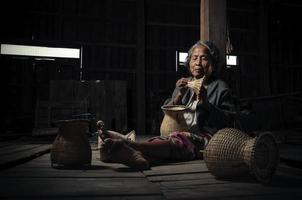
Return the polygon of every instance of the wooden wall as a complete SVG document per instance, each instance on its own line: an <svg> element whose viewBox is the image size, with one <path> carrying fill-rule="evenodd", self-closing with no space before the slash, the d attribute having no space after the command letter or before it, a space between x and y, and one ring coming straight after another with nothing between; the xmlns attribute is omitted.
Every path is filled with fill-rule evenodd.
<svg viewBox="0 0 302 200"><path fill-rule="evenodd" d="M59 60L40 62L32 59L26 60L21 60L1 55L1 67L5 68L4 73L8 75L8 81L3 81L3 86L11 93L6 93L7 99L6 103L2 106L8 118L8 124L3 126L2 129L11 129L16 121L17 115L23 118L22 123L27 124L26 132L34 126L34 113L36 101L49 100L49 88L51 80L79 80L81 71L83 80L119 80L127 82L128 129L136 129L141 134L158 133L159 124L162 113L160 106L165 98L171 93L178 75L175 71L175 51L186 51L199 37L199 0L76 0L63 0L41 1L36 0L22 1L13 0L2 6L1 18L2 22L0 36L1 43L12 43L70 47L83 48L83 68L79 69L80 63ZM18 88L7 82L18 82ZM12 104L13 101L18 107L11 105L9 109L5 104ZM27 95L22 88L26 87Z"/></svg>
<svg viewBox="0 0 302 200"><path fill-rule="evenodd" d="M153 0L148 0L146 3L146 71L146 111L147 115L146 128L150 134L159 134L159 128L163 115L160 107L163 103L164 100L170 96L175 86L176 80L182 75L175 72L176 61L176 51L185 51L199 39L199 1L194 0L184 1L175 1L171 0L167 1Z"/></svg>
<svg viewBox="0 0 302 200"><path fill-rule="evenodd" d="M299 28L299 20L302 16L302 3L299 1L295 1L276 1L276 3L270 5L269 12L270 10L269 27L269 36L270 51L269 55L270 59L270 64L271 78L270 76L271 84L271 90L273 94L280 93L290 93L302 90L302 86L301 82L302 78L302 32Z"/></svg>
<svg viewBox="0 0 302 200"><path fill-rule="evenodd" d="M177 79L182 75L175 71L175 51L186 51L200 36L200 0L58 0L46 1L32 0L24 1L10 0L5 5L1 5L2 11L0 15L1 24L0 39L1 43L14 43L82 48L83 52L82 69L78 61L63 60L49 61L37 61L33 59L17 59L1 55L1 68L6 76L0 81L4 92L4 103L1 107L6 118L0 130L5 131L16 128L15 124L21 124L18 131L28 131L34 126L34 111L37 100L49 100L49 86L51 80L114 80L127 81L127 91L128 129L135 129L141 134L157 134L162 116L160 107L163 102L171 93ZM224 75L238 97L242 98L301 91L301 33L297 27L297 19L301 18L301 2L293 0L286 1L272 0L268 1L256 0L227 0L227 23L234 48L234 54L239 56L239 68L227 69Z"/></svg>
<svg viewBox="0 0 302 200"><path fill-rule="evenodd" d="M301 85L302 67L302 61L301 57L302 47L301 31L298 27L297 20L302 17L301 7L302 3L294 0L285 1L273 0L268 1L254 0L243 1L235 0L227 0L227 10L229 34L234 48L233 54L238 56L239 60L239 66L231 69L227 69L227 78L233 89L236 96L240 98L242 102L249 104L248 108L253 112L258 126L253 128L260 130L285 129L297 127L297 124L301 124L302 106L301 101L291 101L292 98L301 99L302 83ZM248 123L252 125L253 121L249 119Z"/></svg>
<svg viewBox="0 0 302 200"><path fill-rule="evenodd" d="M239 60L239 66L228 70L228 80L237 96L242 97L250 97L259 95L261 88L260 84L258 84L259 76L261 67L259 57L259 27L258 25L260 21L259 16L259 1L257 0L251 1L253 0L248 1L228 0L227 3L227 24L232 45L233 45L234 50L232 54L237 55Z"/></svg>
<svg viewBox="0 0 302 200"><path fill-rule="evenodd" d="M300 91L302 90L300 82L302 73L302 64L301 55L302 49L301 40L301 32L297 27L296 21L302 17L301 9L302 3L294 0L284 1L273 0L269 1L253 0L244 1L234 0L227 0L227 6L228 24L230 36L234 49L233 54L238 55L239 59L239 67L230 69L228 73L228 80L232 86L238 97L250 97L263 96Z"/></svg>

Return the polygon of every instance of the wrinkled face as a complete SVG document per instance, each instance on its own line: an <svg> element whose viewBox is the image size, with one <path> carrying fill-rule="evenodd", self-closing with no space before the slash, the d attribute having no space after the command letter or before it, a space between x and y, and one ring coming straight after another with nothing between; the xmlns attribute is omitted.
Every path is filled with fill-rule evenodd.
<svg viewBox="0 0 302 200"><path fill-rule="evenodd" d="M204 75L209 76L211 75L212 71L212 62L210 57L209 52L207 48L201 45L198 45L193 49L189 64L190 71L193 77L197 78L198 79L203 77Z"/></svg>

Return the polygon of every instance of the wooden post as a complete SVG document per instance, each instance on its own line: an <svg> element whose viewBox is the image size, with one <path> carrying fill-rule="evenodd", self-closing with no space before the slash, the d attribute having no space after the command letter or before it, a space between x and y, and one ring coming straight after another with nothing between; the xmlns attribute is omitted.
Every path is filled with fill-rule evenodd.
<svg viewBox="0 0 302 200"><path fill-rule="evenodd" d="M214 42L219 49L220 51L221 56L221 60L219 68L220 68L219 73L222 74L225 68L225 56L226 34L226 1L224 0L201 0L200 3L200 39L203 40L210 40Z"/></svg>
<svg viewBox="0 0 302 200"><path fill-rule="evenodd" d="M201 0L200 7L200 39L203 40L209 40L209 0Z"/></svg>
<svg viewBox="0 0 302 200"><path fill-rule="evenodd" d="M146 117L145 98L146 98L145 91L145 0L137 0L137 49L136 70L136 101L137 105L136 110L137 111L136 118L136 129L137 133L141 135L146 133L145 132Z"/></svg>

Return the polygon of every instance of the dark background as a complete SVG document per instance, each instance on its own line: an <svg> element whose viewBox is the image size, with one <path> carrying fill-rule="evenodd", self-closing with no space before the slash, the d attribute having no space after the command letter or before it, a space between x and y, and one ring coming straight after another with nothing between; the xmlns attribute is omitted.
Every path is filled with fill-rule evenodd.
<svg viewBox="0 0 302 200"><path fill-rule="evenodd" d="M16 57L0 55L2 99L1 108L2 113L1 134L30 134L37 125L39 107L37 102L52 102L51 93L51 80L66 80L69 85L81 81L107 80L109 84L116 84L109 81L122 81L100 97L106 96L113 101L107 100L105 107L114 107L119 101L122 110L120 115L106 120L109 127L119 131L140 130L139 134L158 134L161 120L163 115L160 106L171 93L177 80L182 74L175 71L175 51L187 51L200 37L200 0L51 0L47 1L35 0L19 1L11 0L1 5L1 22L0 41L3 43L82 48L82 69L79 60L65 59L57 59L53 61L38 61L33 58ZM244 114L242 118L245 129L270 130L301 127L301 105L302 53L300 20L302 16L302 2L291 0L286 1L276 0L265 1L257 0L227 0L227 26L234 49L233 54L238 56L239 66L232 68L223 68L220 74L233 90L239 109L244 113L252 114L253 118ZM93 109L93 100L83 111L80 109L72 114L91 113L94 118L107 117L111 114L109 109L106 116L95 112L104 108ZM137 124L142 113L145 118L145 125ZM140 87L144 88L143 92L137 92ZM142 105L140 113L137 105ZM58 94L66 92L57 90ZM54 126L51 122L46 126Z"/></svg>

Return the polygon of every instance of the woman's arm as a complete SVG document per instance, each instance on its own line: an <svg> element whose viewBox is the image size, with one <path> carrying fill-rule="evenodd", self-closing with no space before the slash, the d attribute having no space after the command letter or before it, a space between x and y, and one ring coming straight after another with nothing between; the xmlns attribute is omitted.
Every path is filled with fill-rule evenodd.
<svg viewBox="0 0 302 200"><path fill-rule="evenodd" d="M182 101L183 98L186 93L187 93L188 89L187 85L188 79L186 78L181 78L176 82L176 86L172 94L172 97L166 100L164 104L165 105L179 105L183 104Z"/></svg>

